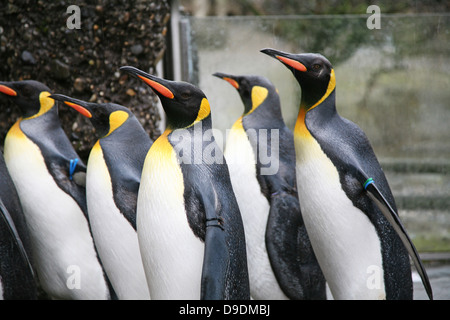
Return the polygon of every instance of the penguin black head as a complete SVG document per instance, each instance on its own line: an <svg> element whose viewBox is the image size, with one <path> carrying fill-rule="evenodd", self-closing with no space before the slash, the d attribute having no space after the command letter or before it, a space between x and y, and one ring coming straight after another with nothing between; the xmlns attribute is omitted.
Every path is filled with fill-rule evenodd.
<svg viewBox="0 0 450 320"><path fill-rule="evenodd" d="M104 137L108 135L127 121L128 118L133 115L129 109L123 106L111 103L106 103L100 104L87 102L59 94L52 94L50 97L55 100L60 101L74 109L84 116L89 118L99 137Z"/></svg>
<svg viewBox="0 0 450 320"><path fill-rule="evenodd" d="M124 71L138 78L150 86L160 99L163 107L167 116L167 126L172 129L185 128L210 116L210 107L205 95L200 89L189 83L183 82L172 81L156 77L133 67L127 66L119 68Z"/></svg>
<svg viewBox="0 0 450 320"><path fill-rule="evenodd" d="M272 49L263 49L262 52L282 62L293 74L302 88L302 103L307 109L311 107L321 100L328 93L335 88L335 79L334 70L330 62L325 57L320 54L313 53L295 54L288 53Z"/></svg>
<svg viewBox="0 0 450 320"><path fill-rule="evenodd" d="M244 115L245 115L253 111L266 100L269 95L271 96L276 93L276 89L272 83L266 78L261 76L251 75L237 76L221 73L214 73L213 75L224 80L228 82L235 88L236 88L240 95L244 105Z"/></svg>
<svg viewBox="0 0 450 320"><path fill-rule="evenodd" d="M49 98L51 91L47 86L40 82L32 80L23 80L25 81L7 82L0 82L0 92L8 96L20 109L22 115L26 118L45 113L53 107L54 103L53 99Z"/></svg>

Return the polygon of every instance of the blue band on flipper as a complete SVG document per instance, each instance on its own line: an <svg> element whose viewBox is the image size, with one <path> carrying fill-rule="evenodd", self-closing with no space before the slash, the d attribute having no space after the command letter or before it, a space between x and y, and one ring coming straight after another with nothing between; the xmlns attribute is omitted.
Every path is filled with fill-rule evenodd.
<svg viewBox="0 0 450 320"><path fill-rule="evenodd" d="M69 179L72 180L73 176L73 174L75 171L77 164L79 160L78 158L74 159L71 159L70 162L69 175Z"/></svg>
<svg viewBox="0 0 450 320"><path fill-rule="evenodd" d="M374 180L371 178L367 179L366 181L363 185L364 189L367 190L367 188L370 184L374 183Z"/></svg>

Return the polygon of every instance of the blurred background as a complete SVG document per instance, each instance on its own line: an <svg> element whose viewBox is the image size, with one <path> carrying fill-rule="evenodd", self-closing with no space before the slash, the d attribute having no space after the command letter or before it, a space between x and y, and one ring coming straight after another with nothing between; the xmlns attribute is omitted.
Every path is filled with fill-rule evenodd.
<svg viewBox="0 0 450 320"><path fill-rule="evenodd" d="M258 74L268 77L279 90L284 118L288 126L293 129L297 115L301 92L293 76L283 65L258 51L268 47L290 52L317 52L326 56L335 68L337 80L337 107L340 114L358 124L367 134L383 166L394 193L401 217L421 255L431 265L450 264L450 2L443 0L362 1L358 0L283 0L213 0L134 0L64 1L0 0L0 81L34 79L45 83L56 92L91 101L110 101L131 107L152 138L157 139L164 127L164 116L156 98L145 85L118 72L122 65L131 65L169 79L188 81L200 87L208 97L212 110L213 125L226 138L226 131L242 113L243 107L237 92L227 83L212 76L214 72L237 74ZM96 139L91 125L73 110L61 106L60 115L66 132L84 160ZM1 96L0 137L1 141L18 116L13 105ZM68 29L66 8L74 4L81 8L81 29ZM368 29L368 20L372 13L367 11L369 4L380 7L380 29ZM445 286L444 291L450 292L450 282L447 277Z"/></svg>

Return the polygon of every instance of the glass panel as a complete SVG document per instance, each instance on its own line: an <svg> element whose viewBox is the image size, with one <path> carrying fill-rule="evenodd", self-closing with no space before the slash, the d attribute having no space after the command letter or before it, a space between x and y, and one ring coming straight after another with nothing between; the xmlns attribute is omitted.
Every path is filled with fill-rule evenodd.
<svg viewBox="0 0 450 320"><path fill-rule="evenodd" d="M450 221L449 217L450 197L450 68L450 14L392 15L381 14L381 29L368 29L367 24L368 15L302 16L186 17L189 27L190 47L188 52L190 67L185 79L195 83L204 90L211 104L214 127L225 132L243 112L243 106L236 90L224 81L212 76L214 72L237 74L258 74L268 77L279 89L285 121L292 130L296 120L301 91L291 72L280 63L260 52L264 48L270 47L289 52L318 52L326 56L334 66L337 79L337 109L340 114L358 124L367 134L386 172L405 223L420 250L450 250Z"/></svg>
<svg viewBox="0 0 450 320"><path fill-rule="evenodd" d="M293 128L297 114L301 93L297 83L289 71L277 61L259 52L263 48L270 47L289 52L318 52L326 56L335 68L337 80L337 106L339 114L359 124L369 137L379 156L384 157L421 158L425 155L436 160L448 160L450 153L450 144L448 124L450 120L450 54L450 15L429 14L425 15L381 15L381 29L367 29L367 15L313 16L219 17L187 18L190 22L192 46L196 57L194 61L196 74L190 74L190 79L204 90L212 104L214 126L224 130L230 127L242 112L242 104L237 94L230 85L212 76L216 71L234 74L257 74L266 76L276 85L280 92L284 117L289 127Z"/></svg>

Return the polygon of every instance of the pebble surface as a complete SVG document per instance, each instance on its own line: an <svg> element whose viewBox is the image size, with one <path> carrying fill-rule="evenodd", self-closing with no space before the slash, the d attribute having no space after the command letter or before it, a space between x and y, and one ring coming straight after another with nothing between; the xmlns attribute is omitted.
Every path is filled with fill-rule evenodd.
<svg viewBox="0 0 450 320"><path fill-rule="evenodd" d="M153 140L159 136L158 124L160 117L157 108L157 98L144 84L118 71L121 66L130 65L149 72L155 72L155 67L166 48L165 37L170 16L169 0L146 1L140 0L127 1L115 0L100 0L94 5L86 1L80 1L76 4L80 7L80 29L68 29L67 21L71 14L66 12L71 3L67 1L55 1L9 0L5 9L0 12L0 81L13 81L31 79L43 82L56 93L60 93L87 101L106 102L113 102L129 107L139 119ZM69 108L61 106L59 112L63 127L81 157L86 162L90 150L97 139L94 130L89 121ZM4 97L0 96L1 111L0 116L0 141L4 141L6 133L19 116L15 106Z"/></svg>

